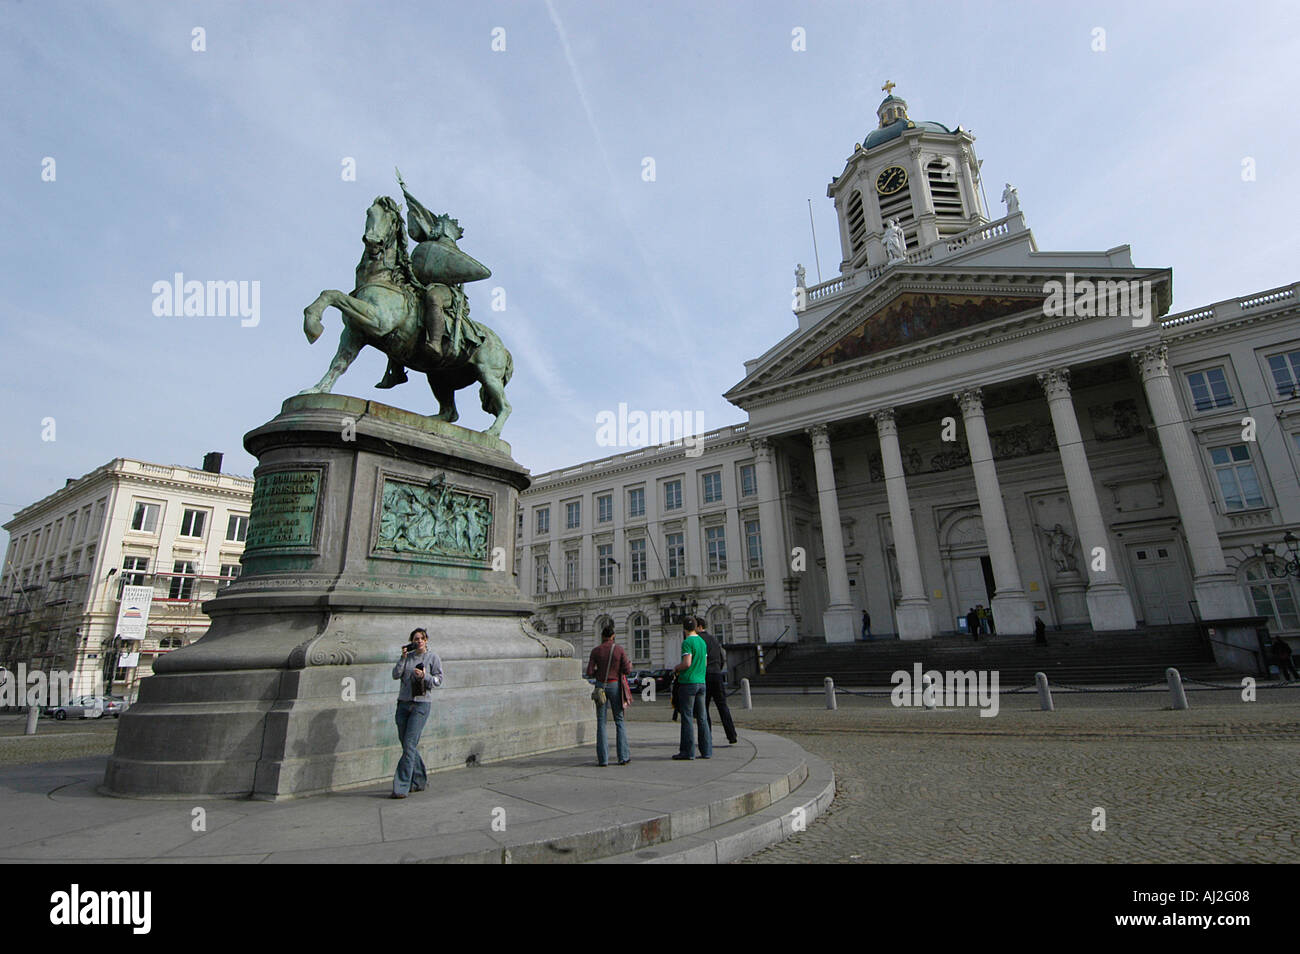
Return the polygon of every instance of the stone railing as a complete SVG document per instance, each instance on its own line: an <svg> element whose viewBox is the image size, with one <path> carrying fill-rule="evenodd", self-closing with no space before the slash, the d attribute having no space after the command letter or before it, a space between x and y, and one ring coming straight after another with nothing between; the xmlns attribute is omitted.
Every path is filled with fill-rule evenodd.
<svg viewBox="0 0 1300 954"><path fill-rule="evenodd" d="M1210 306L1166 317L1161 322L1162 328L1179 328L1196 323L1225 320L1240 317L1243 313L1268 307L1296 303L1300 282L1290 285L1267 290L1245 297L1218 302Z"/></svg>
<svg viewBox="0 0 1300 954"><path fill-rule="evenodd" d="M902 264L912 265L936 263L978 244L1012 234L1012 220L1021 218L1022 212L993 222L977 226L909 252ZM835 298L856 288L863 287L876 280L893 266L883 264L859 269L806 289L806 299L809 304Z"/></svg>

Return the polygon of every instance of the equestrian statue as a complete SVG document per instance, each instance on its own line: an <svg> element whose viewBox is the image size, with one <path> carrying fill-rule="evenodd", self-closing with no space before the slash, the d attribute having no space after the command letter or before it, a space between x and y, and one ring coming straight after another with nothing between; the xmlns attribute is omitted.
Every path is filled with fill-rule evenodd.
<svg viewBox="0 0 1300 954"><path fill-rule="evenodd" d="M328 393L366 344L388 355L388 366L377 388L388 389L407 381L406 368L425 374L439 404L438 421L456 422L455 391L479 382L481 408L496 417L485 433L498 438L511 409L504 390L513 373L512 356L492 329L472 319L463 283L489 278L490 270L458 248L456 242L465 232L449 214L434 215L410 194L398 170L397 179L408 204L407 221L410 236L417 244L410 252L400 204L387 196L377 197L367 211L363 254L356 270L355 287L351 294L325 289L304 311L304 334L312 344L323 334L322 314L333 305L342 313L344 326L336 353L321 381L300 393Z"/></svg>

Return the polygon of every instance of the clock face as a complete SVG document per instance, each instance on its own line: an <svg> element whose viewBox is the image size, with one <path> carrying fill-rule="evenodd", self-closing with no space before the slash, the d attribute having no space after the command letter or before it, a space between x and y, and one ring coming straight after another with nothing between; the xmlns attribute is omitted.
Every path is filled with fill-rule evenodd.
<svg viewBox="0 0 1300 954"><path fill-rule="evenodd" d="M893 166L882 171L876 181L876 189L882 195L891 195L905 187L907 183L907 172L903 167Z"/></svg>

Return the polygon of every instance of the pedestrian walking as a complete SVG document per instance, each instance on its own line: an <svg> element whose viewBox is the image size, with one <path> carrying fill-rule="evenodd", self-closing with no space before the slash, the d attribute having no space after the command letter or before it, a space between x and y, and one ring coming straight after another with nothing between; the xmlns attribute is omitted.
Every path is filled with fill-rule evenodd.
<svg viewBox="0 0 1300 954"><path fill-rule="evenodd" d="M609 710L613 710L616 733L616 751L619 765L626 765L631 759L625 720L626 703L622 689L625 677L631 673L630 662L625 651L615 641L615 627L612 621L606 621L601 630L601 644L592 649L585 674L589 677L600 676L602 681L597 684L597 690L603 698L597 702L597 723L596 746L598 766L605 767L608 763L607 716Z"/></svg>
<svg viewBox="0 0 1300 954"><path fill-rule="evenodd" d="M1274 662L1278 666L1280 678L1287 680L1295 680L1300 678L1297 674L1297 669L1294 663L1293 653L1287 641L1280 637L1274 637L1272 647Z"/></svg>
<svg viewBox="0 0 1300 954"><path fill-rule="evenodd" d="M862 614L862 640L867 641L872 640L871 625L871 618L868 612L864 610Z"/></svg>
<svg viewBox="0 0 1300 954"><path fill-rule="evenodd" d="M725 649L717 638L707 631L705 619L697 619L698 625L698 635L705 641L707 648L706 681L706 718L710 703L716 707L727 739L730 744L736 744L738 739L732 716L729 709L726 691L726 656Z"/></svg>
<svg viewBox="0 0 1300 954"><path fill-rule="evenodd" d="M965 617L968 631L971 634L974 641L978 641L979 635L979 620L975 608L971 607Z"/></svg>
<svg viewBox="0 0 1300 954"><path fill-rule="evenodd" d="M695 735L697 735L701 758L708 759L712 754L712 741L706 706L706 693L707 643L697 635L697 623L694 617L688 616L683 621L684 637L681 652L681 660L675 668L679 675L677 691L677 705L681 720L680 751L671 757L675 760L690 760L694 758Z"/></svg>
<svg viewBox="0 0 1300 954"><path fill-rule="evenodd" d="M1035 616L1034 629L1036 644L1046 646L1047 644L1046 635L1046 628L1045 624L1040 617Z"/></svg>
<svg viewBox="0 0 1300 954"><path fill-rule="evenodd" d="M426 629L418 628L410 633L410 642L402 647L400 657L393 670L393 678L400 681L395 720L403 752L396 769L391 798L406 798L410 791L420 792L427 787L427 769L418 749L419 739L431 713L431 690L442 685L443 675L440 657L428 649L428 635Z"/></svg>

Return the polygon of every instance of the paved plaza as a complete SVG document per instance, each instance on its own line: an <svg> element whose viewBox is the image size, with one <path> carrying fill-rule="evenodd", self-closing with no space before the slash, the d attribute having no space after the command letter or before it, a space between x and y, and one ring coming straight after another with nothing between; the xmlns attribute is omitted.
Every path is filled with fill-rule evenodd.
<svg viewBox="0 0 1300 954"><path fill-rule="evenodd" d="M745 738L756 732L775 733L827 762L835 775L835 802L805 830L746 858L753 863L1149 862L1289 862L1298 857L1300 816L1300 689L1264 689L1258 702L1245 703L1236 692L1192 691L1189 711L1170 711L1166 693L1056 693L1057 712L1040 712L1034 694L1003 695L998 716L981 719L977 709L895 709L885 696L839 695L837 711L826 711L822 694L756 696L749 712L732 697L743 745L719 749L729 760L749 751ZM0 715L0 769L39 764L42 772L76 765L80 776L111 751L116 725L110 721L41 723L38 736L24 739L20 717ZM656 758L672 749L668 707L662 700L633 706L634 735L653 747L634 752L635 781L661 786L665 770L679 767ZM586 785L610 770L586 769L586 748L552 758L573 785ZM1098 807L1104 810L1105 830L1096 830ZM136 803L113 801L119 812Z"/></svg>
<svg viewBox="0 0 1300 954"><path fill-rule="evenodd" d="M1300 690L1261 690L1256 703L1243 703L1235 692L1190 692L1190 710L1169 711L1167 693L1056 693L1057 712L1040 712L1034 695L1004 696L998 717L980 718L977 710L894 709L885 698L840 697L838 711L826 711L821 695L755 697L755 710L737 713L739 726L779 733L830 762L836 777L836 797L829 811L808 830L746 859L752 863L1047 862L1130 863L1295 862L1300 846ZM1095 808L1105 809L1105 831L1093 831Z"/></svg>

